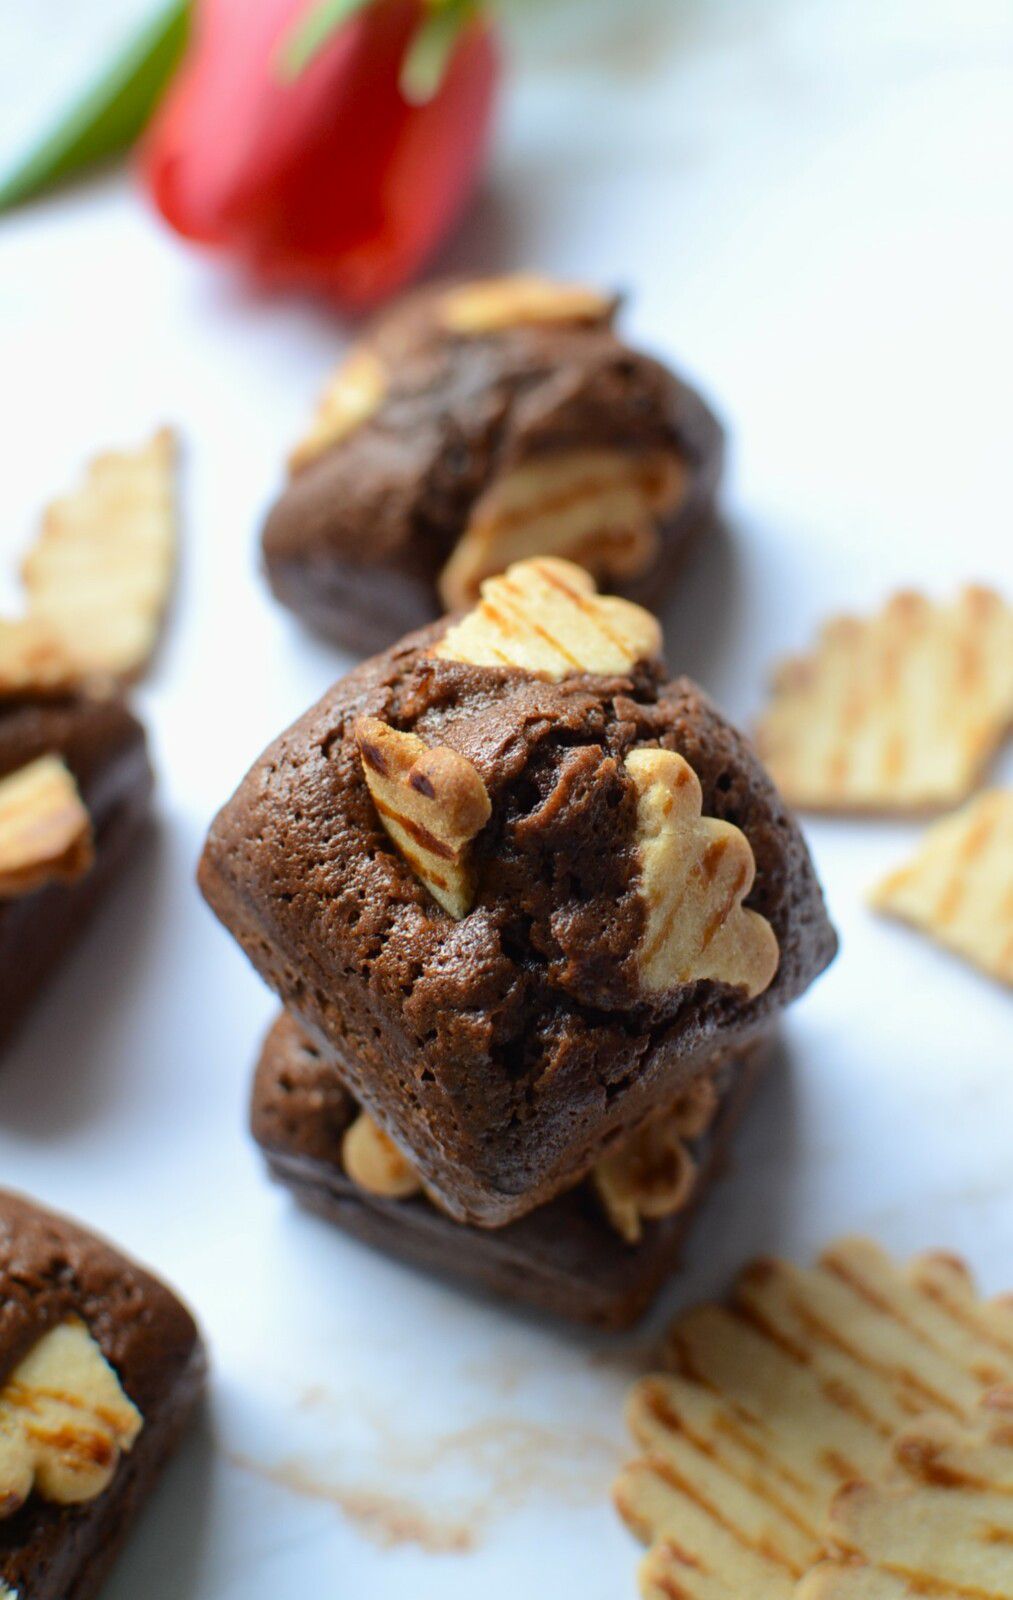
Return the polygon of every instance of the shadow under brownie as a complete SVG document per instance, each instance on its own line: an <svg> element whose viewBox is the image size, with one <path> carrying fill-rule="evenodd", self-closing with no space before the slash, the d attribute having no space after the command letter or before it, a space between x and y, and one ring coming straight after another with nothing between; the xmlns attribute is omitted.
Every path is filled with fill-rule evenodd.
<svg viewBox="0 0 1013 1600"><path fill-rule="evenodd" d="M684 1205L673 1216L645 1222L640 1241L631 1244L619 1237L587 1181L508 1225L490 1230L456 1222L425 1197L388 1199L367 1192L346 1176L341 1155L343 1137L360 1111L331 1064L293 1017L283 1011L268 1034L255 1072L251 1109L252 1130L272 1175L302 1205L362 1242L426 1270L461 1278L493 1293L575 1321L615 1331L634 1324L677 1268L680 1251L700 1204L723 1167L734 1133L771 1051L769 1038L757 1041L714 1070L719 1107L707 1132L686 1144L696 1164L695 1180Z"/></svg>

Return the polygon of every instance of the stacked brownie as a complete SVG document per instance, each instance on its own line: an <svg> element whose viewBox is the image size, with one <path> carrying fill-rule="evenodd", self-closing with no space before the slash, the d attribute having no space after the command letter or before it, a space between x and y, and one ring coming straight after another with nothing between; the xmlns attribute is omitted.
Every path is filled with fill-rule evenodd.
<svg viewBox="0 0 1013 1600"><path fill-rule="evenodd" d="M634 603L600 596L584 570L552 558L526 561L483 583L478 605L415 634L354 670L269 748L212 825L200 872L205 895L289 1011L266 1043L254 1091L254 1130L276 1175L351 1232L431 1266L446 1266L528 1300L589 1320L618 1326L638 1315L670 1268L678 1240L744 1098L774 1019L831 961L836 945L801 833L750 748L692 682L668 677L656 621Z"/></svg>
<svg viewBox="0 0 1013 1600"><path fill-rule="evenodd" d="M380 1147L380 1163L356 1160L352 1128L375 1130L343 1083L331 1057L289 1013L281 1013L266 1038L254 1079L251 1127L272 1175L304 1205L358 1239L428 1270L460 1276L499 1295L533 1304L558 1315L607 1328L625 1327L641 1315L671 1272L694 1210L720 1167L766 1054L765 1041L729 1054L703 1081L707 1088L684 1096L662 1126L670 1142L646 1174L656 1199L652 1216L631 1228L610 1219L601 1189L589 1178L501 1228L486 1229L460 1224L426 1195L408 1163Z"/></svg>

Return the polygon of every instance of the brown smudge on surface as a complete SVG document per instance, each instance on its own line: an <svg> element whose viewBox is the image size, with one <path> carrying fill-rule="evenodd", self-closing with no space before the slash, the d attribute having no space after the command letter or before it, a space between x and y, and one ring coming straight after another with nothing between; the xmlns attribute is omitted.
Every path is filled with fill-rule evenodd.
<svg viewBox="0 0 1013 1600"><path fill-rule="evenodd" d="M226 1459L236 1467L301 1498L332 1504L366 1539L384 1549L409 1544L431 1554L467 1554L476 1549L503 1518L535 1501L551 1500L567 1508L607 1502L609 1484L625 1455L621 1443L583 1430L555 1430L525 1419L494 1416L434 1438L405 1439L384 1418L372 1415L378 1445L369 1467L373 1481L348 1483L329 1475L326 1462L311 1457L286 1457L274 1465L237 1451L226 1451ZM339 1407L340 1399L317 1384L300 1396L300 1408L319 1412ZM456 1469L473 1490L462 1498L433 1487L436 1473ZM377 1483L406 1485L407 1492L393 1493ZM417 1498L409 1491L418 1483Z"/></svg>
<svg viewBox="0 0 1013 1600"><path fill-rule="evenodd" d="M367 1539L383 1549L412 1544L431 1554L465 1554L475 1547L474 1532L465 1524L441 1524L433 1519L427 1509L372 1487L343 1485L320 1477L313 1465L291 1458L272 1465L235 1451L228 1451L225 1456L231 1465L301 1498L333 1505Z"/></svg>

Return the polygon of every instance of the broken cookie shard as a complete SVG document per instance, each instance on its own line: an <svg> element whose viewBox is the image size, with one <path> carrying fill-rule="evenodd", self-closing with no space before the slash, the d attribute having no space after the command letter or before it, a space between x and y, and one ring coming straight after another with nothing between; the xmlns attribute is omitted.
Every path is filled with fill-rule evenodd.
<svg viewBox="0 0 1013 1600"><path fill-rule="evenodd" d="M0 779L0 901L30 893L49 882L73 883L89 870L95 857L91 821L71 772L58 757L46 754Z"/></svg>
<svg viewBox="0 0 1013 1600"><path fill-rule="evenodd" d="M174 481L176 449L173 434L164 429L139 450L111 452L94 459L80 488L53 503L46 512L39 537L24 561L23 574L30 617L52 629L75 665L78 683L92 677L133 678L145 667L154 649L172 584L176 544Z"/></svg>
<svg viewBox="0 0 1013 1600"><path fill-rule="evenodd" d="M911 1427L913 1418L940 1411L959 1419L972 1419L991 1388L1013 1381L1013 1306L979 1298L966 1268L953 1257L934 1254L900 1267L870 1241L848 1238L827 1249L817 1267L807 1270L763 1259L742 1273L731 1307L703 1306L678 1319L671 1332L668 1351L675 1373L642 1380L631 1396L628 1422L644 1454L619 1478L616 1505L635 1533L653 1546L641 1578L645 1596L679 1593L693 1600L792 1600L794 1585L822 1555L826 1514L835 1493L851 1481L877 1482L892 1443Z"/></svg>
<svg viewBox="0 0 1013 1600"><path fill-rule="evenodd" d="M639 662L655 660L661 653L661 630L655 618L641 607L611 596L600 596L590 575L581 568L560 559L542 558L518 562L500 577L486 580L481 587L481 600L475 608L447 631L432 652L435 657L481 666L517 668L555 681L580 672L606 676L628 674Z"/></svg>
<svg viewBox="0 0 1013 1600"><path fill-rule="evenodd" d="M443 909L456 919L466 916L472 905L476 887L468 847L491 816L491 804L480 775L468 759L445 747L429 747L416 735L403 733L372 717L359 720L355 732L366 782L381 822L401 855Z"/></svg>
<svg viewBox="0 0 1013 1600"><path fill-rule="evenodd" d="M837 618L826 624L812 654L785 663L777 676L772 700L758 727L757 746L785 798L797 806L828 810L907 811L952 805L966 796L1013 721L1013 609L995 591L971 586L951 605L935 604L915 593L896 594L877 616Z"/></svg>
<svg viewBox="0 0 1013 1600"><path fill-rule="evenodd" d="M1013 790L992 790L977 797L960 811L929 828L912 860L880 881L870 898L875 909L908 923L1007 986L1013 986Z"/></svg>
<svg viewBox="0 0 1013 1600"><path fill-rule="evenodd" d="M642 868L642 894L647 906L647 926L638 958L644 988L653 992L706 979L742 988L750 999L763 992L773 980L779 961L778 941L768 921L741 903L751 890L756 870L753 854L745 835L731 824L702 816L702 789L694 771L680 754L661 749L644 749L632 751L625 764L638 790L638 834Z"/></svg>

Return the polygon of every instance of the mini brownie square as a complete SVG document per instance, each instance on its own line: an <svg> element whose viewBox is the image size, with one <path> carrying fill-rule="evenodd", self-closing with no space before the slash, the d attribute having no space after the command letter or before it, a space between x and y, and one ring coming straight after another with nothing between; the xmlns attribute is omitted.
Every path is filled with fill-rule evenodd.
<svg viewBox="0 0 1013 1600"><path fill-rule="evenodd" d="M0 892L0 1045L11 1036L48 975L85 924L87 918L128 855L148 819L153 781L142 727L122 701L81 695L0 700L0 782L46 756L58 756L71 774L90 819L92 840L91 861L70 881L48 881L18 892Z"/></svg>
<svg viewBox="0 0 1013 1600"><path fill-rule="evenodd" d="M612 1330L629 1327L642 1315L677 1267L682 1247L699 1206L720 1171L739 1120L768 1054L767 1041L759 1041L714 1068L711 1080L715 1094L713 1117L684 1147L692 1164L692 1181L673 1213L645 1221L636 1242L622 1239L587 1181L501 1229L478 1229L454 1221L422 1195L392 1197L369 1192L346 1174L342 1153L344 1138L360 1111L324 1055L295 1020L283 1012L267 1036L256 1071L252 1100L252 1129L273 1176L303 1205L363 1242L424 1269L464 1279L501 1296L580 1322Z"/></svg>
<svg viewBox="0 0 1013 1600"><path fill-rule="evenodd" d="M712 514L723 456L723 430L702 398L657 361L628 347L613 328L619 299L585 288L523 276L436 287L415 294L381 319L332 378L311 432L293 454L289 481L266 521L262 549L274 594L316 628L359 654L378 649L409 630L475 601L482 579L529 555L553 554L580 562L606 587L655 603L676 574L687 540Z"/></svg>
<svg viewBox="0 0 1013 1600"><path fill-rule="evenodd" d="M90 1600L98 1591L138 1511L178 1441L205 1383L206 1362L198 1331L190 1313L167 1288L105 1242L23 1198L0 1191L0 1385L5 1427L0 1465L0 1583L19 1600Z"/></svg>
<svg viewBox="0 0 1013 1600"><path fill-rule="evenodd" d="M673 1101L714 1055L747 1043L830 962L837 947L802 835L749 746L691 681L667 678L656 623L639 607L597 596L587 575L569 563L535 560L485 584L483 603L464 619L424 630L352 672L265 752L212 826L199 873L206 898L280 998L334 1056L348 1088L415 1166L444 1209L457 1219L497 1227L539 1206L588 1172L604 1148Z"/></svg>

